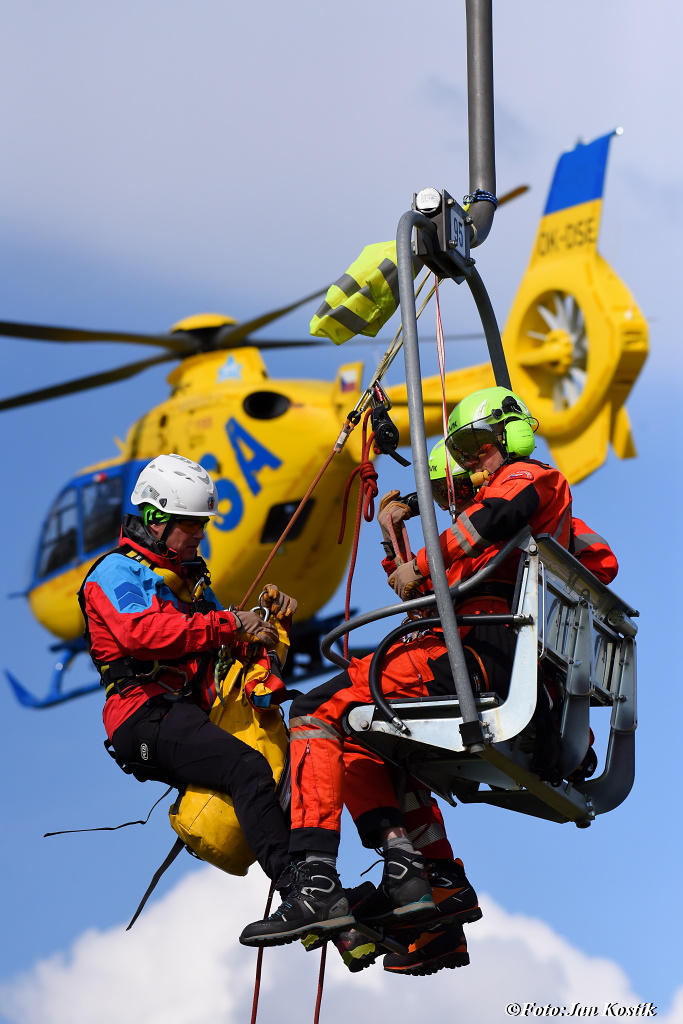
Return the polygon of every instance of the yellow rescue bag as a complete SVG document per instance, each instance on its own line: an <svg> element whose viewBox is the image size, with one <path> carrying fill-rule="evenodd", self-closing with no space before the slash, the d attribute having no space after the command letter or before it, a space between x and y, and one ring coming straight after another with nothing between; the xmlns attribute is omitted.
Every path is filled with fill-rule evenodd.
<svg viewBox="0 0 683 1024"><path fill-rule="evenodd" d="M186 845L202 859L226 872L244 876L255 859L238 822L231 797L215 791L189 785L185 792L169 810L170 824ZM258 751L267 759L273 772L274 784L278 783L286 762L288 735L280 714L276 709L258 713L249 702L245 693L246 683L256 680L257 692L259 682L268 678L269 670L260 664L246 665L235 659L220 685L218 695L209 716L211 721ZM280 640L277 651L282 662L289 642L288 637L278 621L273 618Z"/></svg>

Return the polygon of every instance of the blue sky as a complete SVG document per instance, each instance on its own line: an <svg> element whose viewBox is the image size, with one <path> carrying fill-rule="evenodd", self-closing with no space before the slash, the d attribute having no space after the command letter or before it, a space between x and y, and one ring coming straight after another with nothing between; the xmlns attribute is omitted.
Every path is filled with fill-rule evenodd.
<svg viewBox="0 0 683 1024"><path fill-rule="evenodd" d="M193 312L218 309L243 319L307 293L339 275L366 243L390 238L414 191L431 183L457 194L467 190L463 6L438 2L421 14L403 0L391 6L350 0L342 9L298 0L284 6L260 0L232 11L214 0L55 4L34 0L0 13L3 38L0 199L3 318L89 327L156 331ZM678 131L680 8L670 0L658 6L655 59L636 0L557 5L519 0L495 6L499 192L529 182L532 192L500 212L478 262L502 323L523 270L558 153L622 124L626 133L611 146L600 249L632 289L651 326L652 355L629 403L640 458L623 464L614 459L574 490L577 512L611 541L622 566L615 590L640 609L638 778L628 802L584 832L478 806L446 811L449 831L475 885L491 899L470 969L415 983L440 1006L459 1006L469 1020L504 1020L505 993L543 980L548 1002L571 990L579 1002L603 987L656 1003L668 1015L681 979L679 963L681 901L675 725L680 713L676 649L679 559L680 460L671 429L680 400L679 238L681 227L681 143ZM148 827L42 840L45 830L112 824L143 816L161 789L125 778L102 752L99 698L88 698L51 711L28 712L0 691L7 824L0 862L5 886L0 1011L11 1024L93 1020L88 983L107 961L128 965L117 995L133 1024L154 1019L138 997L148 989L127 961L151 934L182 946L186 914L199 948L217 944L231 965L243 964L234 936L266 893L257 872L233 883L183 857L162 884L146 930L120 939L121 927L174 838L159 807ZM2 415L3 533L6 539L4 592L22 590L42 518L59 488L79 468L115 454L114 437L168 393L163 371L151 371L132 382ZM138 356L122 345L64 346L3 341L6 395L111 367ZM2 598L2 662L37 693L48 687L51 637L33 622L23 600ZM377 527L367 529L354 594L362 608L385 603L387 593L377 565ZM374 365L381 350L370 345L341 351L321 349L307 358L307 376L330 381L340 361L359 357ZM354 986L387 1006L418 989L389 987L380 980L344 981L344 1008L364 1019ZM448 331L477 329L469 296L454 288L443 304ZM499 977L500 1001L481 1016L471 1000L487 978L483 963ZM348 829L342 864L350 882L368 863ZM273 972L301 971L313 986L312 960L296 949ZM477 343L448 348L449 368L485 358ZM205 1005L206 1019L244 1019L239 1000ZM266 358L272 376L293 376L298 362L286 351ZM279 323L271 334L305 335L310 310ZM407 486L408 473L380 464L380 487ZM184 1024L205 1020L179 1000L164 1020Z"/></svg>

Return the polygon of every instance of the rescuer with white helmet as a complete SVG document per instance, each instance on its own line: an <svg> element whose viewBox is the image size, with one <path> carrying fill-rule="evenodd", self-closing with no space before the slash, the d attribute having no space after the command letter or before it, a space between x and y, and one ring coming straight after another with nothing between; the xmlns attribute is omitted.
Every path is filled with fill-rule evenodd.
<svg viewBox="0 0 683 1024"><path fill-rule="evenodd" d="M156 779L183 790L188 784L229 794L246 840L267 876L276 884L289 864L289 833L275 790L271 769L263 755L212 722L208 716L215 698L214 669L220 649L237 650L236 656L246 661L247 643L253 659L266 666L265 679L245 684L245 694L259 712L267 712L288 696L281 678L272 669L268 650L279 640L276 628L253 611L225 610L211 591L208 567L198 552L205 528L217 511L218 498L215 484L203 466L178 454L161 454L141 471L130 498L140 514L123 516L119 547L98 560L88 573L79 594L90 652L105 689L104 724L117 763L141 780ZM273 586L267 587L271 612L288 624L297 603Z"/></svg>

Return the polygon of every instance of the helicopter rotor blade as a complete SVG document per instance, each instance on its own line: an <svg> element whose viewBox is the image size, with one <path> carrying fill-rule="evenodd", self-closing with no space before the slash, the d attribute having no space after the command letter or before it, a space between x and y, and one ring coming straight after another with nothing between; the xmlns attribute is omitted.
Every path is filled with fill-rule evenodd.
<svg viewBox="0 0 683 1024"><path fill-rule="evenodd" d="M227 325L219 330L216 334L213 345L217 348L227 348L236 347L247 339L250 334L307 303L326 294L329 286L325 287L293 303L234 326ZM246 344L258 346L262 343L249 340Z"/></svg>
<svg viewBox="0 0 683 1024"><path fill-rule="evenodd" d="M520 185L499 197L498 198L498 206L514 199L529 191L530 186L526 185Z"/></svg>
<svg viewBox="0 0 683 1024"><path fill-rule="evenodd" d="M115 331L91 331L74 328L69 328L14 322L0 321L0 336L23 338L34 340L64 342L121 342L150 345L166 348L181 355L192 354L197 350L196 340L187 334L176 332L172 335L157 335Z"/></svg>
<svg viewBox="0 0 683 1024"><path fill-rule="evenodd" d="M113 370L90 375L57 385L28 392L0 401L0 411L32 404L94 388L129 378L153 366L170 361L174 361L177 357L173 353L131 363Z"/></svg>

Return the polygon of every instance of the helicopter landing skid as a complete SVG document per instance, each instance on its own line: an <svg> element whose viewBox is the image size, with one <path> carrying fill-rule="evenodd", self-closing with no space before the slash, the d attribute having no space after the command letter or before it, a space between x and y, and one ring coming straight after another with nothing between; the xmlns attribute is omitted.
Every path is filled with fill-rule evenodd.
<svg viewBox="0 0 683 1024"><path fill-rule="evenodd" d="M54 667L49 689L47 695L42 698L38 698L24 687L6 668L5 675L17 699L23 706L37 709L54 706L80 696L100 690L101 686L99 682L88 684L68 690L62 689L65 674L78 654L86 650L85 643L81 638L75 641L58 643L51 646L50 650L61 653Z"/></svg>

